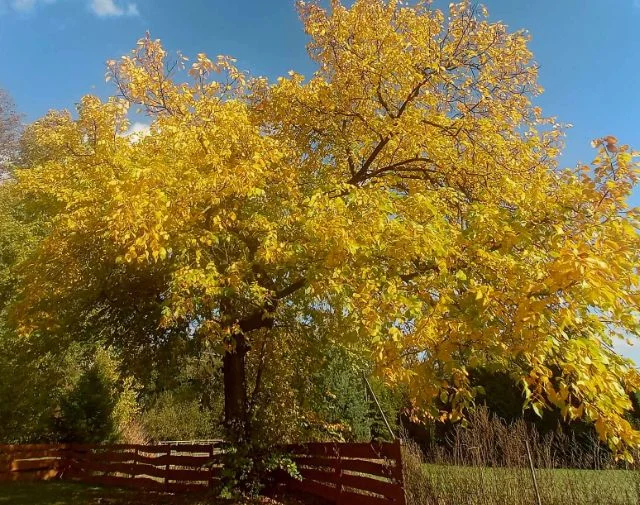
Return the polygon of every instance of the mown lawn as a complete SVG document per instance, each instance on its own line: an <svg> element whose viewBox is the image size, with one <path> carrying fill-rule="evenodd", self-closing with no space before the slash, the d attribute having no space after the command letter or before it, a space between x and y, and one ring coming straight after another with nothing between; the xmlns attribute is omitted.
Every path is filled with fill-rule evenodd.
<svg viewBox="0 0 640 505"><path fill-rule="evenodd" d="M422 482L431 498L425 505L432 503L463 505L469 504L494 505L515 505L536 504L536 498L533 482L528 468L498 468L438 465L424 465ZM602 471L561 469L555 470L544 470L536 470L536 474L541 501L545 505L637 505L640 501L640 471L606 470Z"/></svg>
<svg viewBox="0 0 640 505"><path fill-rule="evenodd" d="M123 490L111 488L96 487L66 482L35 482L33 483L0 483L0 505L215 505L284 505L284 503L265 498L249 501L234 502L217 500L211 496L193 495L179 495ZM294 501L287 501L286 505L299 505Z"/></svg>

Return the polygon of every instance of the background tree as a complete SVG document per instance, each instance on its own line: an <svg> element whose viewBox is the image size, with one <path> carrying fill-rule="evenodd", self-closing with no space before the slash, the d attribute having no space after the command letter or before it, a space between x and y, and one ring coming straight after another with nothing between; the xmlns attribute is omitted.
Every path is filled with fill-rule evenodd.
<svg viewBox="0 0 640 505"><path fill-rule="evenodd" d="M41 208L32 206L15 192L16 182L9 177L0 182L0 420L0 440L10 443L29 441L35 439L50 440L55 392L64 375L61 364L57 362L46 352L33 352L28 343L17 335L8 320L7 308L13 301L20 278L16 268L38 245L45 233L45 226Z"/></svg>
<svg viewBox="0 0 640 505"><path fill-rule="evenodd" d="M255 439L252 422L266 371L288 370L294 360L279 360L310 348L299 339L345 347L375 364L375 374L389 386L405 388L415 417L444 417L456 422L474 397L468 369L488 365L521 379L528 405L536 411L555 404L567 419L584 418L594 422L600 436L621 454L640 439L624 415L631 406L627 392L639 385L636 370L610 349L614 338L638 333L639 213L625 203L638 177L634 153L611 136L595 141L598 152L592 166L560 171L557 164L562 129L531 102L539 90L527 36L487 20L487 13L464 2L451 5L448 17L424 2L408 7L395 1L357 0L348 8L334 0L327 11L314 2L298 4L317 71L307 80L294 72L272 85L264 79L250 79L225 56L212 60L201 53L190 67L188 82L180 81L185 57L172 64L158 41L144 37L132 54L107 66L120 94L104 102L90 95L82 98L76 119L66 112L52 112L29 128L18 186L25 199L54 207L50 233L22 266L23 280L13 311L19 330L33 340L113 334L114 322L133 321L134 332L122 324L124 339L135 348L147 349L174 336L221 355L226 423L230 437L239 443ZM127 109L133 103L150 115L151 133L143 138L127 138ZM279 345L281 353L261 354L263 340Z"/></svg>
<svg viewBox="0 0 640 505"><path fill-rule="evenodd" d="M20 135L22 128L21 116L17 113L14 102L6 91L0 89L0 182L8 176L11 165L15 161L18 151L18 147Z"/></svg>

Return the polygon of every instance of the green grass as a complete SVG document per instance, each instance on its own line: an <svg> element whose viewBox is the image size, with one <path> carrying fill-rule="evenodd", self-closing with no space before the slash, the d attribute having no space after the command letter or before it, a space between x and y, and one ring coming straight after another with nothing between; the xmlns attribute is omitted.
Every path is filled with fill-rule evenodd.
<svg viewBox="0 0 640 505"><path fill-rule="evenodd" d="M0 483L0 505L125 505L141 503L148 505L171 505L178 503L172 495L145 494L143 500L140 492L87 486L73 483L59 482L27 482L23 483ZM182 501L185 505L189 502ZM197 504L194 500L193 505Z"/></svg>
<svg viewBox="0 0 640 505"><path fill-rule="evenodd" d="M210 496L186 495L180 495L124 490L112 488L97 487L73 483L55 481L57 482L0 483L0 505L218 505L256 505L263 504L277 505L281 503L272 500L264 499L236 502L220 501ZM293 505L298 502L286 502Z"/></svg>
<svg viewBox="0 0 640 505"><path fill-rule="evenodd" d="M423 465L421 475L414 482L425 490L419 505L535 505L536 501L529 470L525 468L497 468L438 465ZM194 495L175 495L97 487L65 482L35 482L31 483L0 483L0 505L235 505L282 504L268 499L238 502L218 501L213 498ZM618 470L594 471L586 470L536 470L543 505L637 505L640 501L640 472ZM287 501L291 505L300 505L299 502Z"/></svg>
<svg viewBox="0 0 640 505"><path fill-rule="evenodd" d="M422 478L435 503L520 505L536 503L535 492L529 469L525 468L498 468L438 465L424 465ZM640 503L640 473L635 471L615 470L594 471L590 470L572 470L568 469L548 470L536 470L541 501L545 505L576 505L580 504L633 505Z"/></svg>

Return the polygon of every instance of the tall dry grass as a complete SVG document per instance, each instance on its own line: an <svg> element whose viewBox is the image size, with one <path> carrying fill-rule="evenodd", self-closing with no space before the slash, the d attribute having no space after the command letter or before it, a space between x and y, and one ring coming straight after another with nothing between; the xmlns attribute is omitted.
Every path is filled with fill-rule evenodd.
<svg viewBox="0 0 640 505"><path fill-rule="evenodd" d="M542 437L522 421L508 424L490 415L486 409L480 409L471 416L468 428L455 428L445 446L436 447L424 453L415 443L405 443L404 466L408 505L538 505L538 495L535 490L527 450L528 443L538 485L539 498L542 505L635 505L640 503L640 472L634 468L622 466L595 440L589 444L559 432Z"/></svg>

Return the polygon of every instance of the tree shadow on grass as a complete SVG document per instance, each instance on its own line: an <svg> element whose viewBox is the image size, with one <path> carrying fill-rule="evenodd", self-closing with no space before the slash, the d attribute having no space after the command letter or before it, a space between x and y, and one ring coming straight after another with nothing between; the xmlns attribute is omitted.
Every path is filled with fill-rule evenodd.
<svg viewBox="0 0 640 505"><path fill-rule="evenodd" d="M32 483L0 483L0 505L125 505L141 503L147 505L172 505L178 503L175 496L152 493L145 493L141 497L141 493L112 488L93 487L79 484L60 482L36 482Z"/></svg>
<svg viewBox="0 0 640 505"><path fill-rule="evenodd" d="M20 482L0 483L0 505L314 505L315 501L302 500L298 497L290 496L283 498L272 499L264 497L239 501L218 499L211 495L193 494L184 494L178 495L92 486L74 483L56 481L54 482Z"/></svg>

